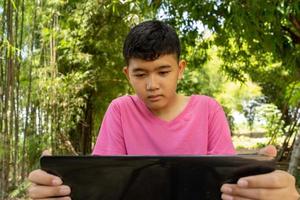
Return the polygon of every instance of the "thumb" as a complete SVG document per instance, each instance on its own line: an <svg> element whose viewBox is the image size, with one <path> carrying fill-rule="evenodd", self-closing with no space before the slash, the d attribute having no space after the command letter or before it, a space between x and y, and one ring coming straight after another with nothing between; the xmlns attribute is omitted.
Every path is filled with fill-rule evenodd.
<svg viewBox="0 0 300 200"><path fill-rule="evenodd" d="M42 153L42 156L51 156L52 155L51 150L46 149L46 151L45 149Z"/></svg>
<svg viewBox="0 0 300 200"><path fill-rule="evenodd" d="M259 150L258 153L260 155L262 155L270 157L276 157L277 153L277 149L272 145L269 145Z"/></svg>

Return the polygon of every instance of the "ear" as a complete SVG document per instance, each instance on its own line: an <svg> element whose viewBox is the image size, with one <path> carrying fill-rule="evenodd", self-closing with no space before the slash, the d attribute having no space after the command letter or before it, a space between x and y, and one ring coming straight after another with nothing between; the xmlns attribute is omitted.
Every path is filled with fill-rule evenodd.
<svg viewBox="0 0 300 200"><path fill-rule="evenodd" d="M178 80L181 80L183 77L184 72L186 65L187 64L185 60L180 60L179 63L178 68L179 66Z"/></svg>
<svg viewBox="0 0 300 200"><path fill-rule="evenodd" d="M123 72L128 80L129 81L130 80L129 75L129 71L128 66L124 66L126 67L123 67Z"/></svg>

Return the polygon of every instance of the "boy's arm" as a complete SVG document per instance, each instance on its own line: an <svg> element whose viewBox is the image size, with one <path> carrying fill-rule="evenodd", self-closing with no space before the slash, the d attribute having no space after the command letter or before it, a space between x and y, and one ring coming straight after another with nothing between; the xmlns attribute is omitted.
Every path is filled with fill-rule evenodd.
<svg viewBox="0 0 300 200"><path fill-rule="evenodd" d="M233 145L231 137L230 130L225 114L222 107L215 101L213 101L209 103L209 110L211 110L208 117L208 155L231 155L236 153Z"/></svg>
<svg viewBox="0 0 300 200"><path fill-rule="evenodd" d="M116 101L113 101L109 106L106 112L102 122L101 126L96 143L93 150L93 155L123 155L127 154L123 135L123 129L121 117L121 113L120 108Z"/></svg>
<svg viewBox="0 0 300 200"><path fill-rule="evenodd" d="M222 195L222 199L227 200L241 200L247 199L255 200L283 200L281 199L288 200L299 200L300 196L296 189L295 184L295 178L287 172L281 170L277 170L273 172L267 174L245 177L240 179L237 184L224 184L221 188Z"/></svg>

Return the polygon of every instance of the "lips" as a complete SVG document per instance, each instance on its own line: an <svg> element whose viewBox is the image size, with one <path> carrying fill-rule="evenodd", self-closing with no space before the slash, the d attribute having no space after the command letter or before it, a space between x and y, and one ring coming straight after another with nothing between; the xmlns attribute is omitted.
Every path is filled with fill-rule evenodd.
<svg viewBox="0 0 300 200"><path fill-rule="evenodd" d="M161 99L162 95L149 95L147 98L151 101L153 102L158 101Z"/></svg>

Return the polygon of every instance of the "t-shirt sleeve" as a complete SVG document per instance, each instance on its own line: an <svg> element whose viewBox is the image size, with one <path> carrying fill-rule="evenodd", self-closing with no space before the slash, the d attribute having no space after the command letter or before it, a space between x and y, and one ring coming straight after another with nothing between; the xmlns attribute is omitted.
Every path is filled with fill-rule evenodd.
<svg viewBox="0 0 300 200"><path fill-rule="evenodd" d="M231 155L236 154L232 141L229 127L227 119L223 110L221 106L215 101L214 101L209 105L211 109L209 110L214 110L209 114L208 125L208 155Z"/></svg>
<svg viewBox="0 0 300 200"><path fill-rule="evenodd" d="M93 155L125 155L126 151L123 134L121 118L119 105L114 101L109 105L109 106L107 110L103 119L97 140L93 150Z"/></svg>

